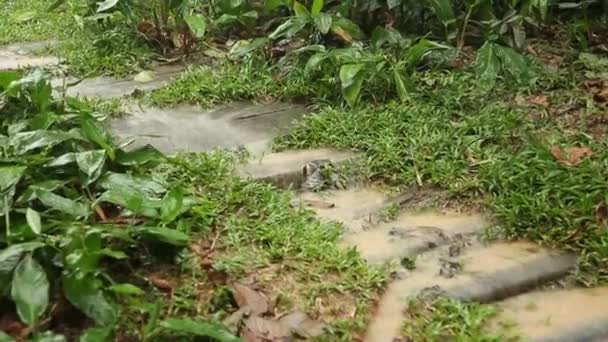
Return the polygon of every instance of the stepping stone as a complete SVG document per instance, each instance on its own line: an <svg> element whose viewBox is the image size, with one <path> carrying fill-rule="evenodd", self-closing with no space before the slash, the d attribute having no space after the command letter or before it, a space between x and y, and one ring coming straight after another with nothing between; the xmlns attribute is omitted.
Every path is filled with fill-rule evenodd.
<svg viewBox="0 0 608 342"><path fill-rule="evenodd" d="M313 193L309 192L300 194L299 198L302 206L306 206L315 211L318 217L327 221L334 221L343 223L349 229L360 230L362 225L367 225L374 219L369 217L380 211L385 207L389 205L390 198L379 189L371 187L343 190L334 190L318 193Z"/></svg>
<svg viewBox="0 0 608 342"><path fill-rule="evenodd" d="M501 312L495 322L497 324L515 324L513 327L514 333L530 341L557 342L588 341L608 341L608 287L597 288L564 290L538 291L518 296L498 303Z"/></svg>
<svg viewBox="0 0 608 342"><path fill-rule="evenodd" d="M158 89L162 87L177 76L184 70L184 66L180 65L166 65L154 68L154 71L146 72L146 78L139 79L138 75L132 75L124 78L102 77L88 78L67 89L66 96L108 99L117 98L130 95L137 91L150 91ZM60 87L65 83L69 84L77 82L79 80L74 78L62 79L59 78L52 81L53 87Z"/></svg>
<svg viewBox="0 0 608 342"><path fill-rule="evenodd" d="M266 150L271 140L279 131L288 127L296 119L301 117L305 112L305 108L295 105L280 103L262 105L245 103L237 103L206 111L197 106L183 106L172 108L147 108L130 110L131 115L112 120L109 124L110 131L120 139L127 139L134 138L133 148L150 144L165 153L170 154L177 152L199 152L212 150L216 148L232 148L245 147L255 154Z"/></svg>
<svg viewBox="0 0 608 342"><path fill-rule="evenodd" d="M540 248L535 244L527 242L508 243L504 242L486 246L478 245L466 248L461 256L449 258L449 246L420 255L416 260L414 270L389 284L378 305L377 310L367 331L364 341L375 342L392 342L398 335L399 329L405 318L403 314L407 300L427 289L455 298L467 301L488 302L501 299L524 292L544 282L554 280L565 275L576 266L576 257L573 255ZM447 259L462 268L453 275L441 275L443 261Z"/></svg>
<svg viewBox="0 0 608 342"><path fill-rule="evenodd" d="M329 149L318 149L314 150L308 150L288 151L264 155L260 158L255 158L237 172L242 177L270 183L280 188L290 188L299 189L305 178L303 169L306 164L325 160L335 164L351 160L357 156L354 153Z"/></svg>
<svg viewBox="0 0 608 342"><path fill-rule="evenodd" d="M0 47L0 70L17 70L22 68L39 67L50 67L57 66L60 62L58 58L47 56L36 56L35 53L44 49L56 42L29 42L27 43L19 43L1 46Z"/></svg>

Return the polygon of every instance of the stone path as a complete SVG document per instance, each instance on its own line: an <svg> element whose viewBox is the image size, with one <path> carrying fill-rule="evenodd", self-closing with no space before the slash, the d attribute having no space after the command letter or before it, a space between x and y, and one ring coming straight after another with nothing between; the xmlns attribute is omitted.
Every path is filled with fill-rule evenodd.
<svg viewBox="0 0 608 342"><path fill-rule="evenodd" d="M535 341L605 341L608 337L608 288L584 289L542 289L541 285L564 277L576 267L576 255L540 247L527 241L481 243L478 238L490 224L480 215L441 211L413 212L403 209L396 219L387 222L380 219L384 209L407 201L408 196L399 195L390 197L374 187L327 191L320 193L301 192L299 196L300 204L314 210L320 219L342 222L346 229L342 242L345 247L355 246L371 264L407 259L416 261L414 270L401 269L389 283L377 306L364 338L366 342L398 342L398 332L405 319L403 314L407 299L428 290L462 300L496 304L502 309L494 324L513 324L520 339ZM301 168L304 164L322 160L337 163L356 157L352 154L331 150L308 150L271 154L255 160L240 170L240 175L271 183L283 188L298 188L305 179Z"/></svg>
<svg viewBox="0 0 608 342"><path fill-rule="evenodd" d="M346 229L342 243L346 247L356 247L371 264L414 259L415 269L401 269L389 283L377 306L364 338L365 342L391 342L397 339L407 299L429 289L463 300L495 303L503 310L494 324L515 323L523 338L535 341L608 341L608 288L582 289L543 289L539 286L566 276L576 266L576 256L541 247L527 241L481 243L477 238L491 224L479 215L441 211L411 212L403 208L394 221L381 220L384 209L404 204L409 196L389 197L378 189L369 186L321 193L300 192L300 205L325 204L311 206L321 220L342 222ZM245 147L257 156L238 172L241 176L275 184L279 188L299 189L305 179L303 169L306 164L324 162L339 163L357 157L351 153L326 149L267 154L268 144L277 131L287 129L292 121L305 113L303 107L279 103L270 105L234 104L205 111L191 105L168 109L129 107L131 115L108 123L110 128L119 139L135 138L135 146L150 144L167 153L182 151L204 151L219 147L228 148ZM123 97L137 90L148 91L158 88L180 73L183 66L166 66L157 70L150 82L137 82L133 76L120 79L103 77L83 81L68 91L68 95L107 98ZM49 43L28 43L0 47L0 70L11 70L26 67L57 67L59 59L31 55ZM63 80L55 80L54 84L62 84Z"/></svg>

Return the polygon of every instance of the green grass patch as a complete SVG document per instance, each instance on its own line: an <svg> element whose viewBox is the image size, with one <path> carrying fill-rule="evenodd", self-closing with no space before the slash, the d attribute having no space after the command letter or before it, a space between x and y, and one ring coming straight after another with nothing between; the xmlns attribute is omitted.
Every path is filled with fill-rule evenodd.
<svg viewBox="0 0 608 342"><path fill-rule="evenodd" d="M420 90L411 94L406 103L394 103L376 107L366 107L353 110L339 107L326 108L316 115L307 117L291 132L275 141L276 149L333 146L340 148L354 148L365 152L373 176L390 182L438 186L459 197L481 197L494 213L504 233L510 237L525 237L549 245L576 250L582 253L581 264L586 275L580 279L588 283L607 278L606 261L608 257L606 230L601 218L596 217L596 207L603 205L608 187L605 177L608 167L605 140L595 139L580 127L586 127L584 116L573 130L549 115L549 110L532 106L515 104L513 95L507 96L509 88L499 88L490 93L482 92L476 88L473 74L432 72L418 75ZM575 166L562 165L550 152L554 145L563 147L588 147L595 153ZM601 112L601 107L588 101L584 106L588 119ZM571 98L579 98L588 96L571 86ZM545 118L533 118L530 113L546 110ZM527 96L525 88L518 96Z"/></svg>
<svg viewBox="0 0 608 342"><path fill-rule="evenodd" d="M473 303L464 303L457 300L440 297L432 300L416 299L410 301L406 311L408 318L402 329L402 335L414 341L441 341L445 340L456 341L468 341L491 342L506 341L505 334L501 332L491 333L487 326L491 319L497 315L498 310L495 306Z"/></svg>

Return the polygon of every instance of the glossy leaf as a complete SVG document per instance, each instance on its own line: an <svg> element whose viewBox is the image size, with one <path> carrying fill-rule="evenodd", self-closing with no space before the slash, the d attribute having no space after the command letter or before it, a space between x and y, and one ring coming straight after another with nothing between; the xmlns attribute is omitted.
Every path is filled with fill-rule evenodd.
<svg viewBox="0 0 608 342"><path fill-rule="evenodd" d="M324 34L328 33L331 27L332 23L332 18L329 14L325 13L320 13L319 15L315 16L314 21L315 25L320 32Z"/></svg>
<svg viewBox="0 0 608 342"><path fill-rule="evenodd" d="M120 206L128 210L137 215L142 215L148 217L157 217L158 215L154 205L152 205L148 196L143 192L131 188L121 187L113 187L102 195L99 199L100 201L112 203Z"/></svg>
<svg viewBox="0 0 608 342"><path fill-rule="evenodd" d="M314 16L316 16L320 14L324 6L324 0L313 0L312 6L311 9L311 14Z"/></svg>
<svg viewBox="0 0 608 342"><path fill-rule="evenodd" d="M290 18L282 24L275 29L269 36L270 39L285 38L289 38L293 36L302 30L306 26L306 22L300 18Z"/></svg>
<svg viewBox="0 0 608 342"><path fill-rule="evenodd" d="M353 106L357 103L360 93L362 84L364 80L363 73L361 72L364 66L363 64L346 64L341 67L340 72L340 79L341 81L343 94L345 98L349 105Z"/></svg>
<svg viewBox="0 0 608 342"><path fill-rule="evenodd" d="M86 175L87 181L87 185L97 180L101 174L106 158L106 150L94 150L75 154L75 159L81 171Z"/></svg>
<svg viewBox="0 0 608 342"><path fill-rule="evenodd" d="M41 220L40 216L38 212L31 208L28 208L26 212L26 219L28 224L34 233L37 235L41 234L42 230Z"/></svg>
<svg viewBox="0 0 608 342"><path fill-rule="evenodd" d="M112 142L112 138L102 124L94 118L89 116L83 116L81 124L82 133L86 138L95 143L105 150L110 158L110 159L115 160L115 149Z"/></svg>
<svg viewBox="0 0 608 342"><path fill-rule="evenodd" d="M109 190L118 187L128 188L147 194L161 194L166 192L166 188L160 183L149 178L117 173L107 173L102 177L101 177L98 183L104 188Z"/></svg>
<svg viewBox="0 0 608 342"><path fill-rule="evenodd" d="M97 14L98 13L102 12L112 9L118 4L119 0L107 0L96 3L98 4Z"/></svg>
<svg viewBox="0 0 608 342"><path fill-rule="evenodd" d="M293 5L293 9L295 13L296 17L304 18L309 16L310 14L304 5L297 1L294 1Z"/></svg>
<svg viewBox="0 0 608 342"><path fill-rule="evenodd" d="M20 166L0 166L0 193L6 192L14 187L18 184L26 169L26 167Z"/></svg>
<svg viewBox="0 0 608 342"><path fill-rule="evenodd" d="M35 197L43 204L48 207L62 212L76 217L84 217L88 216L89 212L88 208L84 205L71 199L60 196L54 193L44 189L35 189Z"/></svg>
<svg viewBox="0 0 608 342"><path fill-rule="evenodd" d="M432 7L435 13L441 22L446 26L455 21L456 17L454 13L454 9L453 9L451 0L431 0Z"/></svg>
<svg viewBox="0 0 608 342"><path fill-rule="evenodd" d="M186 246L190 239L188 235L180 231L174 229L159 227L143 227L138 230L138 233L142 235L147 236L156 240L177 246Z"/></svg>
<svg viewBox="0 0 608 342"><path fill-rule="evenodd" d="M176 187L167 193L163 199L161 206L161 218L164 223L169 223L175 220L182 212L184 208L184 196L182 188Z"/></svg>
<svg viewBox="0 0 608 342"><path fill-rule="evenodd" d="M146 146L127 152L118 151L116 160L119 164L127 166L157 165L157 164L165 161L166 159L164 155L157 149L150 145L146 145Z"/></svg>
<svg viewBox="0 0 608 342"><path fill-rule="evenodd" d="M407 91L404 80L402 75L397 69L393 69L393 76L397 93L401 101L404 102L407 100Z"/></svg>
<svg viewBox="0 0 608 342"><path fill-rule="evenodd" d="M219 342L240 342L241 339L233 335L223 326L219 324L201 321L196 321L188 319L169 319L160 323L160 326L171 331L181 333L197 336L210 338Z"/></svg>
<svg viewBox="0 0 608 342"><path fill-rule="evenodd" d="M190 29L192 33L196 38L200 39L204 37L207 29L207 22L205 18L201 15L188 15L184 19Z"/></svg>
<svg viewBox="0 0 608 342"><path fill-rule="evenodd" d="M311 56L307 62L305 67L305 71L309 72L315 70L321 62L327 58L327 54L323 52L319 53L317 53Z"/></svg>
<svg viewBox="0 0 608 342"><path fill-rule="evenodd" d="M478 51L475 63L475 67L478 78L483 85L487 87L492 87L495 82L500 70L500 61L496 55L495 50L495 44L490 42L486 42Z"/></svg>
<svg viewBox="0 0 608 342"><path fill-rule="evenodd" d="M116 307L104 294L101 288L101 283L91 275L86 275L79 273L63 276L63 289L67 299L76 307L93 320L100 325L110 325L115 323L118 317L118 311Z"/></svg>
<svg viewBox="0 0 608 342"><path fill-rule="evenodd" d="M10 142L18 154L23 154L32 150L40 148L49 148L68 140L77 139L81 138L77 132L73 131L67 131L69 132L61 131L37 130L38 131L22 132L18 133L10 137Z"/></svg>
<svg viewBox="0 0 608 342"><path fill-rule="evenodd" d="M34 326L45 311L48 305L49 297L49 283L45 272L41 265L29 254L18 264L14 271L11 292L11 298L15 303L17 308L17 312L21 320L30 326Z"/></svg>

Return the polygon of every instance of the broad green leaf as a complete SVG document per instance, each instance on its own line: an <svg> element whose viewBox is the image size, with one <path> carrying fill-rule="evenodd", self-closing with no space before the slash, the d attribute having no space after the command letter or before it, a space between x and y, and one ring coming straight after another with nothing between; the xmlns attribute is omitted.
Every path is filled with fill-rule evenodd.
<svg viewBox="0 0 608 342"><path fill-rule="evenodd" d="M113 333L113 327L96 327L90 328L85 331L83 335L81 335L78 341L81 342L108 342L113 341L112 335Z"/></svg>
<svg viewBox="0 0 608 342"><path fill-rule="evenodd" d="M15 244L8 247L0 252L0 296L7 295L10 288L10 284L12 279L12 273L21 258L22 253L29 252L44 246L44 244L39 242L29 242L27 243Z"/></svg>
<svg viewBox="0 0 608 342"><path fill-rule="evenodd" d="M283 0L265 0L264 2L264 6L265 10L269 12L273 11L279 7L283 4Z"/></svg>
<svg viewBox="0 0 608 342"><path fill-rule="evenodd" d="M58 8L67 2L65 1L67 0L55 0L46 10L47 12L51 12Z"/></svg>
<svg viewBox="0 0 608 342"><path fill-rule="evenodd" d="M96 3L98 4L97 14L98 13L103 12L113 8L118 4L119 0L106 0L104 1Z"/></svg>
<svg viewBox="0 0 608 342"><path fill-rule="evenodd" d="M343 88L349 87L351 85L355 83L356 76L357 76L364 66L363 64L346 64L341 67L339 75L341 82Z"/></svg>
<svg viewBox="0 0 608 342"><path fill-rule="evenodd" d="M487 42L478 50L476 59L475 64L476 73L480 82L487 87L492 87L497 79L500 69L500 61L496 55L495 50L495 44L491 42Z"/></svg>
<svg viewBox="0 0 608 342"><path fill-rule="evenodd" d="M327 54L323 52L321 52L315 54L311 56L307 62L305 67L305 71L308 72L315 70L321 62L327 58Z"/></svg>
<svg viewBox="0 0 608 342"><path fill-rule="evenodd" d="M17 201L18 203L22 203L31 201L36 199L35 190L40 189L49 191L53 191L61 187L67 183L67 181L53 180L48 180L42 182L33 184L28 187L19 197Z"/></svg>
<svg viewBox="0 0 608 342"><path fill-rule="evenodd" d="M8 88L10 84L20 79L20 73L19 73L15 71L3 71L1 72L0 73L0 90L4 90Z"/></svg>
<svg viewBox="0 0 608 342"><path fill-rule="evenodd" d="M104 149L107 153L111 160L115 160L115 149L113 145L111 136L99 121L94 118L90 116L84 116L81 123L82 133L86 138L95 143Z"/></svg>
<svg viewBox="0 0 608 342"><path fill-rule="evenodd" d="M148 164L152 164L149 166L154 166L166 160L165 156L159 151L151 145L147 145L145 146L128 152L124 152L121 150L117 150L117 155L116 162L122 165L129 166L139 166Z"/></svg>
<svg viewBox="0 0 608 342"><path fill-rule="evenodd" d="M364 33L358 25L352 21L346 18L339 17L335 17L332 21L332 25L331 30L335 32L338 28L343 30L350 35L353 39L358 40L362 39L364 37Z"/></svg>
<svg viewBox="0 0 608 342"><path fill-rule="evenodd" d="M502 68L507 72L520 84L527 84L531 80L533 71L531 68L530 64L526 57L520 54L511 48L499 45L495 45L494 47L496 55L502 63Z"/></svg>
<svg viewBox="0 0 608 342"><path fill-rule="evenodd" d="M0 331L0 342L15 342L15 340L10 336L2 331Z"/></svg>
<svg viewBox="0 0 608 342"><path fill-rule="evenodd" d="M311 14L314 16L316 16L320 14L324 6L324 0L313 0L312 6L311 9Z"/></svg>
<svg viewBox="0 0 608 342"><path fill-rule="evenodd" d="M190 239L188 235L180 231L174 229L159 227L141 227L136 231L140 234L157 240L163 242L173 245L178 246L186 246Z"/></svg>
<svg viewBox="0 0 608 342"><path fill-rule="evenodd" d="M150 178L117 173L105 173L98 183L105 189L109 190L117 187L133 189L135 191L143 192L148 195L157 194L162 194L167 191L164 185Z"/></svg>
<svg viewBox="0 0 608 342"><path fill-rule="evenodd" d="M101 174L106 158L106 150L94 150L76 154L76 161L80 169L87 177L87 186L96 180Z"/></svg>
<svg viewBox="0 0 608 342"><path fill-rule="evenodd" d="M175 332L210 338L220 342L241 342L241 339L233 335L222 325L215 323L200 321L196 321L188 319L170 319L163 321L160 325L164 328Z"/></svg>
<svg viewBox="0 0 608 342"><path fill-rule="evenodd" d="M112 285L109 289L114 292L118 294L125 295L133 295L137 296L146 294L145 293L145 291L134 285L128 283L125 283L121 284L116 284Z"/></svg>
<svg viewBox="0 0 608 342"><path fill-rule="evenodd" d="M407 91L404 80L402 75L397 69L393 68L393 76L395 84L396 89L399 97L402 102L405 102L407 99Z"/></svg>
<svg viewBox="0 0 608 342"><path fill-rule="evenodd" d="M320 14L314 17L314 21L315 25L319 31L323 34L327 34L329 31L331 27L332 23L332 18L329 14L325 13L320 13Z"/></svg>
<svg viewBox="0 0 608 342"><path fill-rule="evenodd" d="M153 204L145 193L135 189L124 187L114 187L103 193L99 199L100 201L112 203L124 208L137 215L142 215L148 217L154 218L158 216L156 205Z"/></svg>
<svg viewBox="0 0 608 342"><path fill-rule="evenodd" d="M207 22L205 18L201 15L189 15L184 18L188 26L196 38L200 39L204 37L207 29Z"/></svg>
<svg viewBox="0 0 608 342"><path fill-rule="evenodd" d="M268 43L268 38L256 38L252 40L241 40L236 43L230 50L230 54L236 56L243 56L248 54L264 46Z"/></svg>
<svg viewBox="0 0 608 342"><path fill-rule="evenodd" d="M46 331L46 332L40 334L36 336L29 340L27 341L30 342L67 342L66 338L62 335L58 334L56 334L50 331Z"/></svg>
<svg viewBox="0 0 608 342"><path fill-rule="evenodd" d="M68 165L68 164L76 162L76 157L77 153L72 152L68 152L56 158L45 165L45 166L50 167L58 167Z"/></svg>
<svg viewBox="0 0 608 342"><path fill-rule="evenodd" d="M0 193L3 193L13 188L18 184L26 169L26 167L20 166L0 166Z"/></svg>
<svg viewBox="0 0 608 342"><path fill-rule="evenodd" d="M29 21L33 19L37 16L37 12L32 10L25 10L27 11L22 11L16 12L12 14L12 18L15 23L21 23Z"/></svg>
<svg viewBox="0 0 608 342"><path fill-rule="evenodd" d="M300 18L290 18L282 24L275 29L269 36L270 39L275 39L284 37L285 38L289 38L293 36L302 30L306 26L306 22Z"/></svg>
<svg viewBox="0 0 608 342"><path fill-rule="evenodd" d="M11 292L11 298L15 303L17 308L17 312L21 320L30 326L34 326L40 317L45 311L48 305L49 297L49 283L45 272L41 265L36 262L30 254L23 259L17 266L14 271Z"/></svg>
<svg viewBox="0 0 608 342"><path fill-rule="evenodd" d="M184 196L182 188L176 187L167 193L163 199L161 206L161 218L163 222L168 223L173 221L181 214L184 207Z"/></svg>
<svg viewBox="0 0 608 342"><path fill-rule="evenodd" d="M64 275L63 280L63 289L67 299L76 307L98 324L108 326L116 323L118 316L118 310L115 304L113 303L104 295L101 282L89 274L74 273L69 275Z"/></svg>
<svg viewBox="0 0 608 342"><path fill-rule="evenodd" d="M405 62L406 62L408 67L415 67L422 60L424 56L430 52L433 47L432 43L426 39L422 39L408 49L404 57Z"/></svg>
<svg viewBox="0 0 608 342"><path fill-rule="evenodd" d="M38 212L31 208L28 208L26 214L26 219L28 224L34 233L37 235L41 234L42 230L41 220L40 216Z"/></svg>
<svg viewBox="0 0 608 342"><path fill-rule="evenodd" d="M51 208L65 213L77 217L84 217L88 216L89 212L88 208L85 205L75 201L58 195L54 193L44 189L36 189L34 192L36 197L40 202L46 206Z"/></svg>
<svg viewBox="0 0 608 342"><path fill-rule="evenodd" d="M358 101L361 90L362 85L364 81L364 74L358 74L355 78L354 83L349 86L342 89L344 98L352 108Z"/></svg>
<svg viewBox="0 0 608 342"><path fill-rule="evenodd" d="M293 5L293 9L295 13L296 17L304 18L310 16L310 14L304 5L297 1L294 1Z"/></svg>
<svg viewBox="0 0 608 342"><path fill-rule="evenodd" d="M21 132L10 137L11 144L18 154L24 154L32 150L40 148L49 148L68 140L81 139L81 137L77 131L60 131L38 130L37 131Z"/></svg>
<svg viewBox="0 0 608 342"><path fill-rule="evenodd" d="M435 13L439 19L443 24L446 28L450 23L454 22L456 19L452 5L451 0L431 0L432 7Z"/></svg>

